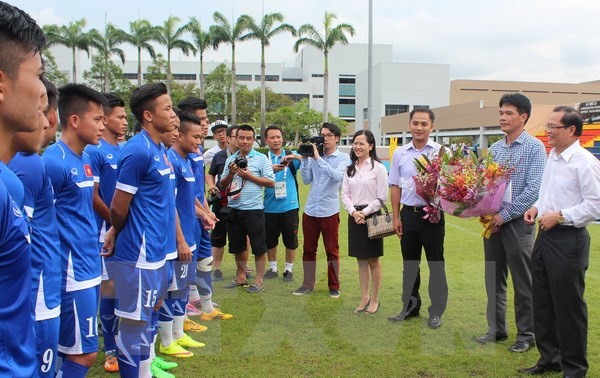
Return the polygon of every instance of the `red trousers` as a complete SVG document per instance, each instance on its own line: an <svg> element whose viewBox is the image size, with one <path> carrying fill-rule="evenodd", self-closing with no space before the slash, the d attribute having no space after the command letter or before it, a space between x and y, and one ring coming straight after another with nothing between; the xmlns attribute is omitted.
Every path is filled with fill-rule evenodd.
<svg viewBox="0 0 600 378"><path fill-rule="evenodd" d="M340 219L338 213L328 217L313 217L304 213L302 219L303 237L304 235L303 256L304 282L302 286L310 289L314 289L315 283L317 250L320 234L323 234L323 241L326 253L328 266L328 286L330 290L339 290L340 285L339 280L339 251L338 236Z"/></svg>

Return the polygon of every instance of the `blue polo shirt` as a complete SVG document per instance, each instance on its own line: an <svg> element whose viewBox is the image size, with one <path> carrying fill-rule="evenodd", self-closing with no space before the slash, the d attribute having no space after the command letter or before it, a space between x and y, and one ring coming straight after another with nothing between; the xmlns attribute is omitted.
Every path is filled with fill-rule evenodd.
<svg viewBox="0 0 600 378"><path fill-rule="evenodd" d="M239 188L243 186L239 196L229 197L228 206L240 210L260 210L264 208L263 201L263 187L247 180L243 181L241 177L235 174L230 187L235 187ZM247 156L248 164L247 168L254 176L266 178L275 182L275 178L271 163L265 155L252 149ZM239 153L238 151L226 160L225 166L222 177L228 176L229 171L229 165Z"/></svg>
<svg viewBox="0 0 600 378"><path fill-rule="evenodd" d="M266 187L264 194L264 209L265 213L284 213L299 208L298 198L298 194L296 186L296 180L288 164L282 171L275 173L275 183L285 181L286 189L286 197L281 199L276 198L274 188ZM286 154L285 150L282 149L282 153L278 156L269 151L268 156L272 164L280 164L282 159ZM296 160L292 160L289 164L294 164L297 173L300 166L300 162Z"/></svg>

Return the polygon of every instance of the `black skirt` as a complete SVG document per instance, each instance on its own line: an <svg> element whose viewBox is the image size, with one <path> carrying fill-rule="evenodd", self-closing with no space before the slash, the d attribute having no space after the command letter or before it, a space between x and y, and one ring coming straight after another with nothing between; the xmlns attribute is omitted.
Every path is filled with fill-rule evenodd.
<svg viewBox="0 0 600 378"><path fill-rule="evenodd" d="M368 236L367 224L357 224L352 216L349 215L348 224L348 256L363 259L383 256L383 238L372 240Z"/></svg>

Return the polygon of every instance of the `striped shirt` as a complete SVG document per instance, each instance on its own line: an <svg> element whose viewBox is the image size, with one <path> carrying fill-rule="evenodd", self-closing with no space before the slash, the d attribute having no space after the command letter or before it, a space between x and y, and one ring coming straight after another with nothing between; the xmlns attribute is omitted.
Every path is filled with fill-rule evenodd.
<svg viewBox="0 0 600 378"><path fill-rule="evenodd" d="M546 155L543 143L538 139L524 131L517 139L508 145L505 138L496 142L490 146L490 151L493 155L494 161L502 164L506 163L514 169L510 178L510 184L501 209L499 213L504 223L520 217L534 204L538 197L540 187L546 160Z"/></svg>
<svg viewBox="0 0 600 378"><path fill-rule="evenodd" d="M263 203L263 187L260 186L248 180L243 180L240 176L235 175L229 187L231 192L242 187L242 189L238 196L230 196L228 202L228 206L240 210L261 210L264 208ZM247 168L254 176L266 178L275 182L275 178L271 163L265 155L252 149L247 156L248 164ZM224 169L221 177L227 176L229 172L229 166L240 152L238 151L226 160Z"/></svg>

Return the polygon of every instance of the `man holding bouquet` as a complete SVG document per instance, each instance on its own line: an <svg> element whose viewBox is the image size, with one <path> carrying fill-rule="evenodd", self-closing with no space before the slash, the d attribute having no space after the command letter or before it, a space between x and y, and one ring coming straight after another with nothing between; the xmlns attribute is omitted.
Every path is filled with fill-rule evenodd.
<svg viewBox="0 0 600 378"><path fill-rule="evenodd" d="M506 317L507 289L507 276L510 269L514 290L515 315L517 330L516 342L509 347L509 351L518 353L527 351L535 345L533 319L531 259L534 236L534 225L524 223L523 215L537 199L546 158L545 149L541 141L531 136L524 130L531 113L531 104L528 98L518 93L504 94L500 100L499 119L501 130L506 134L504 138L494 143L490 148L494 161L507 166L512 170L501 208L486 225L493 231L489 239L484 239L485 267L485 282L487 297L487 314L488 331L482 336L477 337L476 341L482 344L506 340L508 336Z"/></svg>
<svg viewBox="0 0 600 378"><path fill-rule="evenodd" d="M600 163L592 154L581 146L578 139L583 130L583 119L573 107L560 106L553 109L546 126L549 143L552 147L544 172L538 201L524 214L524 221L532 226L537 216L540 230L534 246L532 259L535 332L540 358L535 366L518 371L535 375L553 371L562 371L565 377L585 377L588 367L586 355L588 327L587 307L583 297L585 285L585 273L589 264L590 238L586 225L600 217Z"/></svg>
<svg viewBox="0 0 600 378"><path fill-rule="evenodd" d="M434 127L434 113L429 109L417 108L410 113L410 130L412 137L411 142L395 150L390 168L388 183L391 188L391 202L393 210L393 221L396 232L400 238L403 263L402 311L396 315L389 317L389 321L398 322L405 321L418 316L422 302L419 294L420 278L420 264L422 249L424 249L430 271L429 286L430 305L428 326L435 330L442 325L442 316L447 305L448 289L445 272L444 249L444 240L445 226L443 214L437 219L428 218L425 209L428 203L418 195L413 177L417 174L417 169L414 161L424 154L431 159L439 152L441 145L428 138Z"/></svg>

